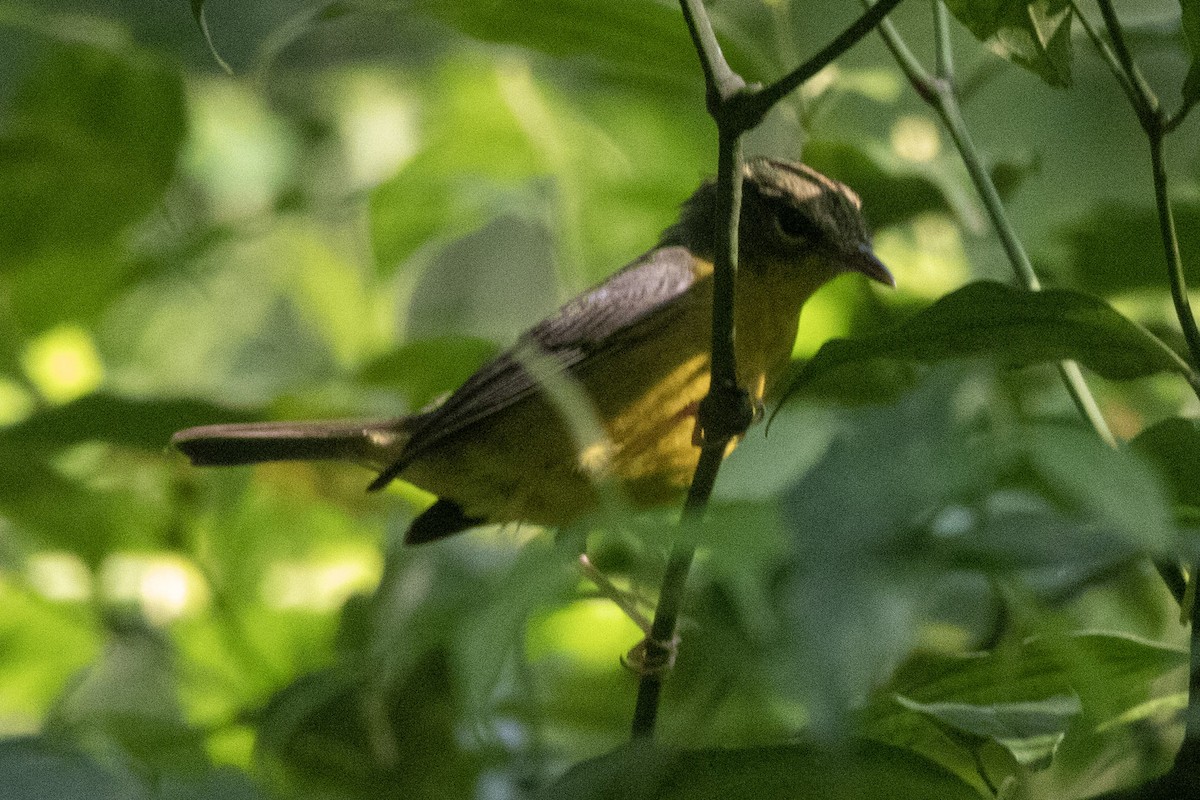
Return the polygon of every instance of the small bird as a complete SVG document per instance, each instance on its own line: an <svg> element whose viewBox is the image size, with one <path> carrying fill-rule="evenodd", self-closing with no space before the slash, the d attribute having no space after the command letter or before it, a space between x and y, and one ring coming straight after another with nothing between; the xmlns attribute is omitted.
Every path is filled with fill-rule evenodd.
<svg viewBox="0 0 1200 800"><path fill-rule="evenodd" d="M398 477L437 495L437 501L414 520L405 538L409 545L431 541L483 524L517 522L562 527L595 507L599 482L613 480L633 506L649 507L679 500L688 487L701 452L695 425L698 405L709 389L716 187L706 181L683 205L679 221L663 232L657 245L596 287L584 292L520 336L515 346L485 364L440 404L412 415L384 421L278 422L200 426L175 433L171 443L198 466L226 466L285 460L342 460L359 462L381 470L368 490L379 490ZM738 381L759 408L777 387L791 356L802 305L820 286L843 272L857 272L892 287L895 279L872 252L859 197L849 188L800 163L757 158L745 163L735 295L735 350ZM534 359L581 388L598 423L589 434L567 420L559 397L535 377Z"/></svg>

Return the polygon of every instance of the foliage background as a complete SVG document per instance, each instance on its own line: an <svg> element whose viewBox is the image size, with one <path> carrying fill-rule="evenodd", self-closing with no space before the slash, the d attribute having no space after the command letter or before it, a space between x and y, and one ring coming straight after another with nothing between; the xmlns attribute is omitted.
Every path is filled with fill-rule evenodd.
<svg viewBox="0 0 1200 800"><path fill-rule="evenodd" d="M636 680L618 661L640 633L571 571L569 546L531 530L476 532L433 547L401 550L398 539L426 499L408 488L366 497L367 473L350 466L275 465L224 472L193 471L164 447L174 429L212 421L404 414L447 390L531 322L649 247L714 161L715 143L695 55L672 2L415 3L206 2L211 37L235 74L221 73L184 3L0 3L0 267L0 733L0 783L27 797L513 797L585 791L639 773L624 760L591 762L548 790L568 766L613 750L625 740ZM760 795L784 775L788 793L830 796L812 775L841 775L840 791L917 797L939 780L941 796L973 795L1011 776L1029 796L1083 796L1143 780L1168 764L1182 730L1175 713L1186 703L1186 629L1146 555L1190 553L1188 475L1174 482L1128 451L1108 454L1081 425L1050 367L1006 372L987 362L846 376L792 400L769 431L757 428L724 469L663 718L663 741L686 749L676 770L710 791L737 780ZM969 76L967 116L1020 233L1050 283L1096 294L1175 343L1143 138L1120 90L1078 32L1071 87L1057 90L988 51L956 24L960 75ZM804 159L857 188L900 289L887 294L845 278L807 306L796 355L808 358L829 337L876 332L973 278L1007 279L1010 270L952 148L877 39L867 38L748 136L747 152ZM858 12L851 3L725 1L711 8L733 64L750 79L769 80L821 46ZM593 559L609 574L652 597L670 528L670 514L610 524L591 537ZM1172 98L1188 67L1176 2L1129 1L1119 8L1148 79ZM1196 415L1196 400L1176 376L1115 383L1089 377L1122 440L1168 417ZM1169 153L1185 262L1200 280L1200 134L1194 117L1173 137ZM918 54L930 50L926 5L905 3L895 18ZM871 737L866 752L810 750L811 742L843 742L851 730ZM715 746L757 748L735 762L702 755ZM1168 441L1194 447L1188 424Z"/></svg>

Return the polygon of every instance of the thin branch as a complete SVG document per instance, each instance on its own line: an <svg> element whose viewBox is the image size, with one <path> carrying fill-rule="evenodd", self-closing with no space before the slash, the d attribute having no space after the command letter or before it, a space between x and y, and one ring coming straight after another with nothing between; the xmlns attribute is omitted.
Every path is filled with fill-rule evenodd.
<svg viewBox="0 0 1200 800"><path fill-rule="evenodd" d="M870 6L865 13L825 47L790 73L759 92L748 103L747 116L756 120L754 125L778 102L876 28L884 17L898 5L901 0L881 0L876 4Z"/></svg>
<svg viewBox="0 0 1200 800"><path fill-rule="evenodd" d="M738 386L734 342L734 298L743 169L741 135L756 126L775 104L873 29L900 0L881 0L815 56L765 90L749 87L729 66L722 53L701 0L680 0L681 7L704 70L708 109L718 127L717 223L714 271L710 388L698 407L697 426L703 446L684 507L682 527L688 529L703 516L729 442L747 429L755 414L747 392ZM642 678L640 682L632 726L633 737L651 737L655 729L664 672L669 670L675 646L675 632L696 547L689 534L677 534L668 562L650 632L645 642Z"/></svg>
<svg viewBox="0 0 1200 800"><path fill-rule="evenodd" d="M949 29L949 13L944 3L939 0L932 0L935 32L935 73L940 79L949 80L955 75L954 61Z"/></svg>
<svg viewBox="0 0 1200 800"><path fill-rule="evenodd" d="M1157 97L1134 62L1130 51L1125 41L1122 27L1117 17L1111 0L1097 0L1108 33L1118 62L1135 91L1134 107L1145 128L1160 114L1160 106Z"/></svg>
<svg viewBox="0 0 1200 800"><path fill-rule="evenodd" d="M1040 291L1041 284L1026 251L1008 217L1002 201L970 133L953 90L952 73L938 78L932 77L912 54L894 26L886 19L880 26L880 31L901 67L922 98L936 110L951 136L1020 282L1030 291ZM1061 379L1080 413L1090 424L1103 441L1115 448L1117 443L1078 365L1072 361L1062 361L1058 366ZM940 35L935 37L937 47L949 47L949 37ZM941 53L937 63L948 66L953 63L948 53Z"/></svg>
<svg viewBox="0 0 1200 800"><path fill-rule="evenodd" d="M701 0L680 0L683 14L701 62L707 88L709 109L712 113L714 104L732 97L745 87L745 81L732 70L724 56L706 11Z"/></svg>
<svg viewBox="0 0 1200 800"><path fill-rule="evenodd" d="M1109 49L1100 37L1080 15L1086 30L1127 95L1149 141L1152 173L1159 224L1167 264L1168 276L1175 312L1187 343L1193 370L1188 379L1195 393L1200 397L1200 380L1194 370L1200 366L1200 329L1191 308L1169 191L1169 182L1164 159L1164 142L1166 134L1176 128L1194 105L1195 99L1188 99L1170 119L1165 118L1157 98L1141 74L1125 42L1123 30L1110 0L1097 0L1113 47Z"/></svg>
<svg viewBox="0 0 1200 800"><path fill-rule="evenodd" d="M1140 102L1137 90L1114 51L1100 35L1099 31L1092 24L1082 12L1075 0L1070 0L1074 14L1079 20L1089 38L1100 54L1132 105L1136 108Z"/></svg>
<svg viewBox="0 0 1200 800"><path fill-rule="evenodd" d="M1176 314L1191 354L1190 362L1194 369L1200 363L1200 331L1191 308L1173 212L1168 191L1168 178L1165 167L1163 149L1163 136L1150 137L1151 163L1160 230L1167 262L1169 283ZM1200 386L1193 374L1191 385L1200 398Z"/></svg>

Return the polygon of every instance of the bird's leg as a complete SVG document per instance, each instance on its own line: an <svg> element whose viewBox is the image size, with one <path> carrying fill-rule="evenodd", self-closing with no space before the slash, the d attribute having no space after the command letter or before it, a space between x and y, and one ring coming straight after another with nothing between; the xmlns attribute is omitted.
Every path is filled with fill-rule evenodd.
<svg viewBox="0 0 1200 800"><path fill-rule="evenodd" d="M591 563L586 553L580 555L578 561L581 571L588 580L595 584L600 594L613 602L643 631L645 638L631 649L621 660L624 665L639 675L654 674L670 670L674 663L679 641L678 634L668 643L660 643L656 650L669 654L658 663L650 663L647 658L648 643L651 633L652 622L638 608L636 599L632 594L617 587L613 582Z"/></svg>

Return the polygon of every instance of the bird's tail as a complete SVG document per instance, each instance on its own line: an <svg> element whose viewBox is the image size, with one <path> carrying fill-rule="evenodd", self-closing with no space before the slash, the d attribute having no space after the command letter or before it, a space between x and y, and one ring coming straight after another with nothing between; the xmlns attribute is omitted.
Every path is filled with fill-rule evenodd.
<svg viewBox="0 0 1200 800"><path fill-rule="evenodd" d="M172 437L171 444L186 455L196 466L231 466L273 461L340 460L382 466L391 463L399 457L409 436L406 418L383 422L277 422L209 425L191 428L178 432Z"/></svg>

